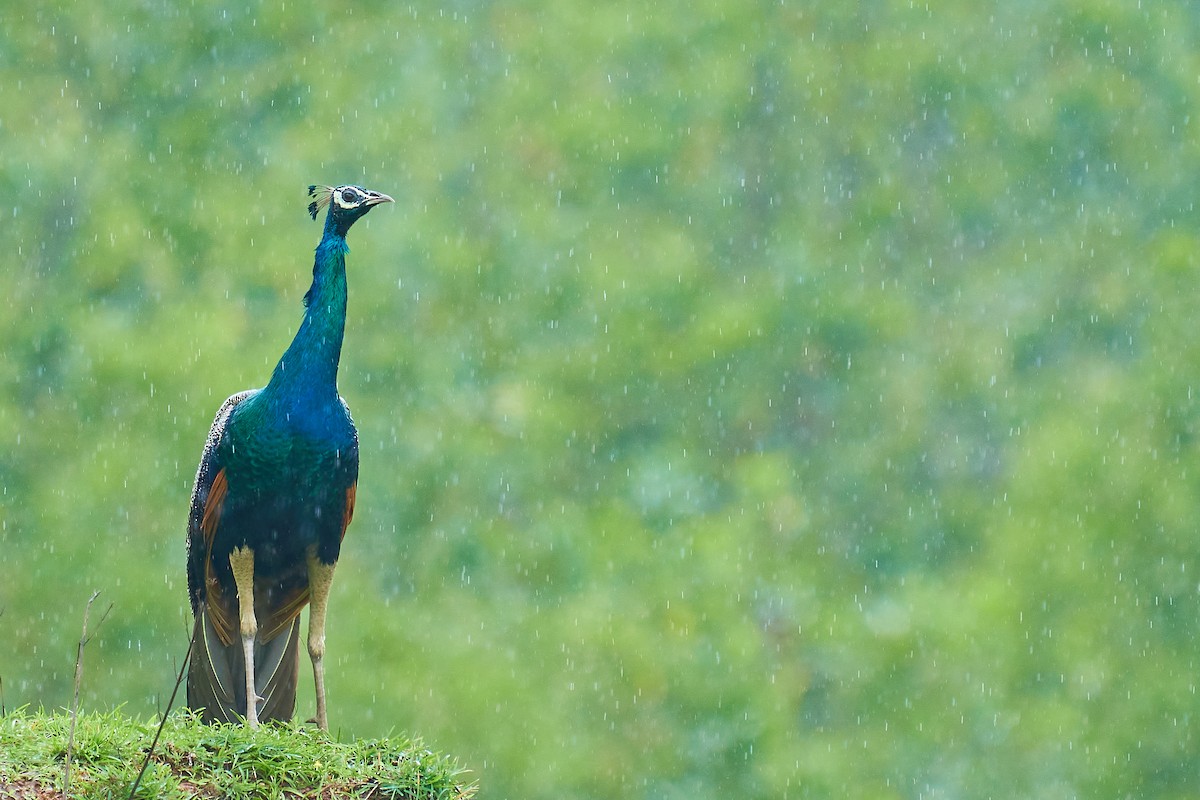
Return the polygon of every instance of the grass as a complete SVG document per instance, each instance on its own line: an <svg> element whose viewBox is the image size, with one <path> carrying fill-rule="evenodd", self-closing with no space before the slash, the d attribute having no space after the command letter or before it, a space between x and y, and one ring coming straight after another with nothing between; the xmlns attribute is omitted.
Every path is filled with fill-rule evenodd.
<svg viewBox="0 0 1200 800"><path fill-rule="evenodd" d="M463 781L465 773L452 759L429 751L417 740L398 738L338 742L311 726L266 724L254 731L239 725L204 725L186 711L170 715L150 765L136 795L140 798L367 798L403 798L407 800L468 800L477 787ZM138 721L116 711L104 714L81 714L76 723L69 790L71 798L127 798L159 721ZM68 714L29 713L19 710L0 717L0 798L61 799L70 719Z"/></svg>

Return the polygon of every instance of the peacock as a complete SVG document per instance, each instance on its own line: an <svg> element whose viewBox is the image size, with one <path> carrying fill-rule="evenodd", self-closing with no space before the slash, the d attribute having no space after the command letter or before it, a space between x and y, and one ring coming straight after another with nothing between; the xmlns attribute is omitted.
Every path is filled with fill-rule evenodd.
<svg viewBox="0 0 1200 800"><path fill-rule="evenodd" d="M328 205L322 237L316 249L312 284L304 298L305 312L300 326L265 387L233 394L219 408L204 447L192 493L187 535L187 569L191 607L197 623L187 682L188 705L209 722L244 722L253 727L261 720L290 720L294 712L299 666L300 611L310 602L308 644L316 690L316 724L328 730L323 662L328 594L344 535L353 515L359 464L357 431L336 384L347 310L346 237L351 226L378 204L394 201L390 196L353 185L308 187L312 219Z"/></svg>

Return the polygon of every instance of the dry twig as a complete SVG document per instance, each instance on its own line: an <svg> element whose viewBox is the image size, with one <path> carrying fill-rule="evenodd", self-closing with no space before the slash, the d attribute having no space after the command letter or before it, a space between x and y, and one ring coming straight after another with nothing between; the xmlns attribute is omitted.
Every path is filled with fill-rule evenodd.
<svg viewBox="0 0 1200 800"><path fill-rule="evenodd" d="M101 591L95 590L86 605L84 613L81 637L78 644L74 681L74 694L71 711L69 733L65 758L63 796L69 796L70 776L74 736L78 712L84 648L91 638L88 633L88 622L91 606ZM97 631L112 608L111 603L97 625Z"/></svg>

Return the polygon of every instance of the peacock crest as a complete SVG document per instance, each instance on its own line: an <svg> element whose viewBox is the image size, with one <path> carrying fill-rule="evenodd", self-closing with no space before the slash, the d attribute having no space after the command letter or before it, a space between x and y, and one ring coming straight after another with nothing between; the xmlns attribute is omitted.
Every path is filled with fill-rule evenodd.
<svg viewBox="0 0 1200 800"><path fill-rule="evenodd" d="M308 206L308 211L314 220L317 218L318 213L330 203L334 191L334 187L323 185L310 185L308 188L308 196L314 199Z"/></svg>

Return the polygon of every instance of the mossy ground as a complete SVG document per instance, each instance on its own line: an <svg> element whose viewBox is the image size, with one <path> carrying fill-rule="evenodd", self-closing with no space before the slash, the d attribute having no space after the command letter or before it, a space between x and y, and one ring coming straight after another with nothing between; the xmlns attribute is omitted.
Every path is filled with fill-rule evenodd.
<svg viewBox="0 0 1200 800"><path fill-rule="evenodd" d="M419 741L402 737L340 742L308 725L267 724L254 731L242 726L205 725L186 713L171 714L136 796L142 798L240 797L245 798L403 798L410 800L470 798L476 789L453 759L428 751ZM64 795L65 763L70 725L69 715L17 711L0 717L0 798L127 798L159 723L130 718L119 712L80 715L76 723L68 796Z"/></svg>

